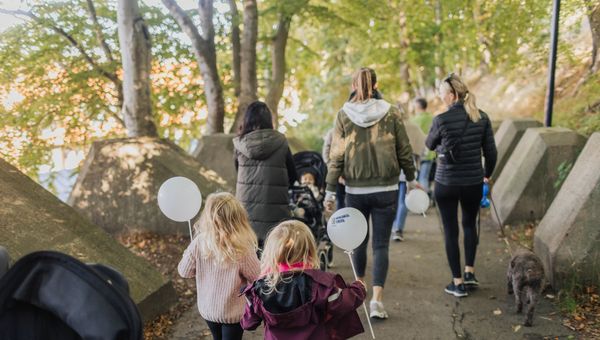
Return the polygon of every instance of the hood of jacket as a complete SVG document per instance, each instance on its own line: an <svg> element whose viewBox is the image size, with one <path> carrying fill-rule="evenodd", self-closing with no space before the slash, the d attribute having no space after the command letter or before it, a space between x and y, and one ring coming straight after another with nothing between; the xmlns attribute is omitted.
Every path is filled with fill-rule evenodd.
<svg viewBox="0 0 600 340"><path fill-rule="evenodd" d="M347 102L344 104L342 109L354 124L364 128L372 126L379 122L389 111L391 104L382 99L370 99L362 103L354 102Z"/></svg>
<svg viewBox="0 0 600 340"><path fill-rule="evenodd" d="M314 270L311 269L303 271L301 275L305 275L309 277L313 280L313 286L303 286L310 291L301 292L308 295L306 303L302 304L287 312L281 313L274 313L269 311L263 306L261 306L262 316L269 325L279 328L285 328L306 327L310 325L313 327L319 323L318 316L313 313L313 305L317 295L324 295L317 293L317 290L325 290L333 285L333 277L319 270ZM246 287L243 294L252 295L254 299L260 299L261 293L257 292L262 288L258 279L254 284ZM291 285L294 285L293 280Z"/></svg>
<svg viewBox="0 0 600 340"><path fill-rule="evenodd" d="M251 159L255 159L259 160L266 159L270 156L286 142L286 139L284 135L277 131L272 129L263 129L259 130L253 131L241 137L237 137L233 139L234 147L242 154Z"/></svg>

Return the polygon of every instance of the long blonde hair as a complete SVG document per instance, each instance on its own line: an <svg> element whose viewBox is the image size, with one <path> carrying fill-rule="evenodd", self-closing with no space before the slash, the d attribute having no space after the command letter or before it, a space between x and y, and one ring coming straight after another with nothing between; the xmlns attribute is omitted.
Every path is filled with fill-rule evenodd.
<svg viewBox="0 0 600 340"><path fill-rule="evenodd" d="M476 99L474 94L469 91L465 83L461 79L458 75L452 73L442 81L440 85L440 90L442 90L446 93L452 93L455 97L458 102L462 102L469 117L471 121L475 122L475 123L479 121L481 117L479 110L476 105Z"/></svg>
<svg viewBox="0 0 600 340"><path fill-rule="evenodd" d="M268 288L265 294L270 294L276 289L276 285L283 280L279 265L284 264L288 266L298 263L303 263L311 268L319 268L319 263L315 241L311 230L304 223L294 220L289 220L281 223L271 230L266 239L261 260L261 272L265 275L264 280Z"/></svg>
<svg viewBox="0 0 600 340"><path fill-rule="evenodd" d="M363 102L373 97L373 94L375 90L375 86L377 82L376 74L374 70L370 68L366 67L362 67L354 73L353 77L352 84L355 94L350 101L353 102Z"/></svg>
<svg viewBox="0 0 600 340"><path fill-rule="evenodd" d="M215 193L208 196L205 208L199 220L194 227L197 233L201 256L205 258L212 258L222 262L234 263L247 254L256 251L257 247L257 238L249 223L247 214L245 210L238 200L231 193Z"/></svg>

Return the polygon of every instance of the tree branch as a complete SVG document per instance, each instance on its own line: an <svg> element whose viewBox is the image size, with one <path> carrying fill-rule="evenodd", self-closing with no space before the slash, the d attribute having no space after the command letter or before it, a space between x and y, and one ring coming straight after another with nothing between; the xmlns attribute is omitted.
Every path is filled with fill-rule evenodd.
<svg viewBox="0 0 600 340"><path fill-rule="evenodd" d="M203 55L206 51L206 45L207 43L199 32L197 28L192 21L185 11L179 6L175 0L162 0L162 2L169 11L172 17L173 17L184 32L191 40L194 48L201 50Z"/></svg>
<svg viewBox="0 0 600 340"><path fill-rule="evenodd" d="M240 22L239 15L236 3L236 0L228 0L229 5L231 14L231 37L232 43L233 65L234 81L235 91L235 95L238 99L241 91L241 81L240 77L241 69L241 51L240 28L239 26Z"/></svg>
<svg viewBox="0 0 600 340"><path fill-rule="evenodd" d="M95 28L96 36L98 43L101 47L108 61L114 62L113 54L105 40L104 35L102 31L102 28L98 21L96 11L92 0L86 0L87 2L90 19L93 23Z"/></svg>
<svg viewBox="0 0 600 340"><path fill-rule="evenodd" d="M0 13L2 13L17 16L24 16L29 18L41 25L51 29L68 40L71 45L77 49L91 67L97 71L103 76L110 80L117 85L121 86L121 82L117 75L106 70L96 63L92 58L74 38L74 37L61 28L37 16L30 11L16 10L8 10L0 8Z"/></svg>

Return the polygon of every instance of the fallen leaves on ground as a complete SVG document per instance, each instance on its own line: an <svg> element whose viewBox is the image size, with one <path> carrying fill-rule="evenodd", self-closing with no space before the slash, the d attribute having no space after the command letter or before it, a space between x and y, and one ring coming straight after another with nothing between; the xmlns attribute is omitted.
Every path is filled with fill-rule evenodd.
<svg viewBox="0 0 600 340"><path fill-rule="evenodd" d="M587 339L600 339L600 298L596 287L587 287L575 295L577 306L574 311L566 314L563 320L563 325L568 328L581 334L581 337Z"/></svg>
<svg viewBox="0 0 600 340"><path fill-rule="evenodd" d="M151 263L162 275L171 280L177 293L178 299L177 303L167 312L144 324L144 339L149 339L158 340L167 339L169 332L173 325L181 316L186 311L196 303L196 293L195 281L191 279L182 279L177 272L177 266L182 255L189 242L189 237L184 235L160 235L147 232L135 233L118 236L118 241L134 253L143 257Z"/></svg>

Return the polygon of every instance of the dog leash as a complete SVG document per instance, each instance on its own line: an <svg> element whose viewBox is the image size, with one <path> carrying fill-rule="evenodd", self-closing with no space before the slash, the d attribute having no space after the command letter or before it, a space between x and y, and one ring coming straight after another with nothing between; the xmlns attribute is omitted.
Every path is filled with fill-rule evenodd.
<svg viewBox="0 0 600 340"><path fill-rule="evenodd" d="M490 186L490 192L489 196L490 202L496 218L501 235L503 240L507 246L507 248L512 259L513 253L512 248L504 231L499 215L497 211L496 205L492 197L491 190L492 189Z"/></svg>

